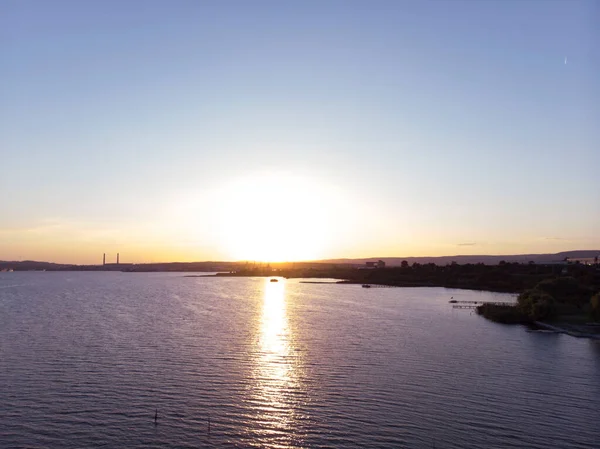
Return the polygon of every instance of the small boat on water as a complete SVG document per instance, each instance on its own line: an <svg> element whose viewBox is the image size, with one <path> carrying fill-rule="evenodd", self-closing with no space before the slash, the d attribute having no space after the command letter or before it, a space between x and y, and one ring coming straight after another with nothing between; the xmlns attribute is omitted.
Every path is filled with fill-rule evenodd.
<svg viewBox="0 0 600 449"><path fill-rule="evenodd" d="M455 300L450 300L449 303L456 303L459 301Z"/></svg>
<svg viewBox="0 0 600 449"><path fill-rule="evenodd" d="M278 279L274 278L270 279L270 282L278 282Z"/></svg>
<svg viewBox="0 0 600 449"><path fill-rule="evenodd" d="M371 285L367 284L362 284L362 288L371 288Z"/></svg>

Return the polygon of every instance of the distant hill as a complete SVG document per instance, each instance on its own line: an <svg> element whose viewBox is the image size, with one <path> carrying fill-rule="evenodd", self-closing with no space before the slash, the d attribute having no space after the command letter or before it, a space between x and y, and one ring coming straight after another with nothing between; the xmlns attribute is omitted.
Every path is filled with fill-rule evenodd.
<svg viewBox="0 0 600 449"><path fill-rule="evenodd" d="M181 262L159 263L137 264L121 263L123 264L89 265L63 264L35 261L0 261L0 270L11 269L15 271L88 271L129 271L152 272L163 272L172 271L176 272L197 271L202 272L229 271L235 264L232 262Z"/></svg>
<svg viewBox="0 0 600 449"><path fill-rule="evenodd" d="M488 265L495 265L502 261L508 262L527 263L531 261L538 264L557 263L563 261L567 258L575 259L592 258L596 256L600 256L600 250L576 250L551 254L532 254L510 255L462 255L430 257L381 257L350 259L331 259L318 261L323 263L346 264L351 264L362 265L369 261L383 260L387 266L399 266L404 260L411 264L415 263L424 264L433 263L437 265L445 265L454 262L461 264L471 264L482 263Z"/></svg>
<svg viewBox="0 0 600 449"><path fill-rule="evenodd" d="M47 262L35 261L25 260L27 261L0 261L0 270L5 269L11 269L20 271L43 270L60 270L70 266L68 265L59 264Z"/></svg>

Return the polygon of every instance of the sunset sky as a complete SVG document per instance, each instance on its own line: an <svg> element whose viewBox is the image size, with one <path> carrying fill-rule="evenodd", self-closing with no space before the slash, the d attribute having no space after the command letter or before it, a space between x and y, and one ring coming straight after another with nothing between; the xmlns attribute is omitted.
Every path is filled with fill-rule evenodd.
<svg viewBox="0 0 600 449"><path fill-rule="evenodd" d="M28 259L78 263L100 263L104 252L125 262L264 259L283 260L348 257L536 253L600 247L600 1L376 1L327 0L311 1L1 1L0 7L0 260Z"/></svg>

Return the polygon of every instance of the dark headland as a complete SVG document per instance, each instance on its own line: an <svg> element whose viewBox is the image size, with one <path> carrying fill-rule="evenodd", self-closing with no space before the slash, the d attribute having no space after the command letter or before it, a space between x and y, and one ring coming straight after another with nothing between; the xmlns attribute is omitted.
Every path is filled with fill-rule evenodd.
<svg viewBox="0 0 600 449"><path fill-rule="evenodd" d="M219 273L215 276L282 276L288 278L326 278L339 279L338 283L403 287L440 287L514 293L519 294L516 305L498 304L483 304L476 308L477 313L493 321L506 324L521 324L534 325L580 337L600 338L600 264L597 255L591 258L567 259L559 262L542 264L531 261L525 263L500 261L497 265L486 265L482 263L459 264L454 261L447 265L426 264L401 262L400 266L387 267L383 264L358 267L353 266L324 264L320 267L310 266L287 266L246 264L234 271Z"/></svg>

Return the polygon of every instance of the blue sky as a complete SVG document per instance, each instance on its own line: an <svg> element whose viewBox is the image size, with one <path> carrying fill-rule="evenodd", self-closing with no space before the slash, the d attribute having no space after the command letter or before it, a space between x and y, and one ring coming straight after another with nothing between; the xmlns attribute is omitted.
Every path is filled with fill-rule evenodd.
<svg viewBox="0 0 600 449"><path fill-rule="evenodd" d="M5 1L0 4L0 184L0 258L94 262L99 252L119 250L133 261L227 259L241 257L230 251L215 212L214 197L234 203L235 192L223 197L226 186L275 174L299 180L287 189L310 192L315 203L325 198L341 207L323 216L323 207L302 210L329 231L327 248L315 248L315 257L389 256L547 252L600 247L600 76L600 5L594 1L323 1L126 1ZM260 228L270 227L259 218L265 199L257 197L252 219ZM294 211L288 207L279 227L293 221Z"/></svg>

